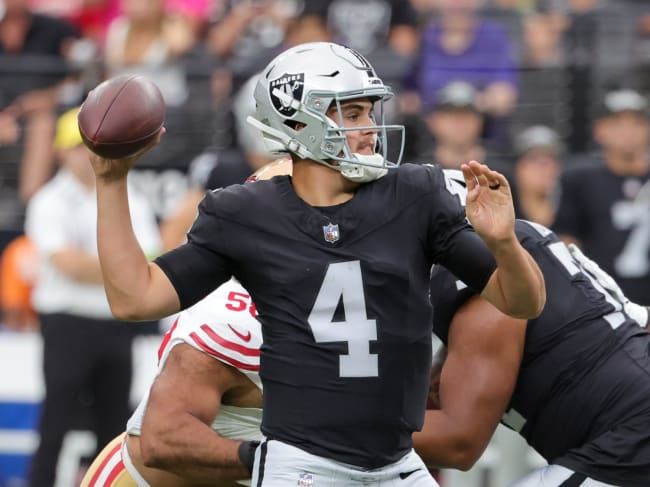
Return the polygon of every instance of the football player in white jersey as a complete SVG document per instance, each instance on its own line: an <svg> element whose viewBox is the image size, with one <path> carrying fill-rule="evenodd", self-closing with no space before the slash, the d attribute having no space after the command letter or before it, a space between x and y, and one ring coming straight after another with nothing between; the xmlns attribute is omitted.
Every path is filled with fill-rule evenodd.
<svg viewBox="0 0 650 487"><path fill-rule="evenodd" d="M255 308L246 290L232 279L196 304L181 313L163 339L159 352L159 372L149 392L142 400L127 425L126 432L107 445L90 467L81 483L81 487L179 487L191 485L237 485L235 481L250 478L250 470L241 462L252 462L252 456L246 457L260 439L262 392L258 373L261 338L260 324L255 318Z"/></svg>

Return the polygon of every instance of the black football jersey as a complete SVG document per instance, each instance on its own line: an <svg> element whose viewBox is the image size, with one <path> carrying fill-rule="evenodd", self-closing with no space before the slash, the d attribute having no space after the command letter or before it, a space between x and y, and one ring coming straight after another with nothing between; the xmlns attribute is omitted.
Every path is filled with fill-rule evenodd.
<svg viewBox="0 0 650 487"><path fill-rule="evenodd" d="M579 267L564 244L547 227L517 219L516 226L517 236L526 250L531 254L544 274L547 299L544 310L538 318L528 321L524 350L520 371L509 409L502 419L504 424L517 431L549 462L608 430L611 426L640 411L650 411L650 384L647 380L650 369L650 335L621 312L621 305ZM431 299L434 312L433 331L446 345L450 325L455 311L475 293L443 267L434 266L431 283ZM612 367L612 356L621 350L637 364L621 363ZM647 387L638 387L643 381L631 373L645 375Z"/></svg>
<svg viewBox="0 0 650 487"><path fill-rule="evenodd" d="M582 249L616 280L631 301L650 306L650 173L638 177L614 175L605 165L601 165L581 166L569 169L562 176L560 203L553 229L560 235L565 234L575 237L581 242Z"/></svg>
<svg viewBox="0 0 650 487"><path fill-rule="evenodd" d="M431 356L431 306L427 295L432 262L446 264L480 292L496 266L493 257L468 224L457 198L448 191L440 168L404 164L377 181L361 185L351 201L329 208L312 208L296 195L288 175L210 192L200 206L199 216L188 235L188 243L156 260L174 285L184 308L194 303L233 274L250 293L256 305L263 332L260 373L265 391L262 430L267 437L283 441L315 454L365 468L376 468L397 460L411 449L411 433L422 426L427 394Z"/></svg>

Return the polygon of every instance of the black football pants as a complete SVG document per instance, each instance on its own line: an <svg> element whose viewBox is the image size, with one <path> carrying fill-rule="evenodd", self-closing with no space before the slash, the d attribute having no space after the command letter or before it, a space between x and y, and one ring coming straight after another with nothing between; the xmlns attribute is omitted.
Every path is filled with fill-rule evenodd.
<svg viewBox="0 0 650 487"><path fill-rule="evenodd" d="M76 429L89 429L97 435L97 452L124 429L130 413L129 398L133 370L132 358L133 326L113 320L99 320L64 314L41 314L41 331L43 339L43 368L45 387L45 395L39 428L40 444L32 460L29 486L34 487L51 487L55 485L56 468L64 436L68 431ZM80 418L86 418L84 425Z"/></svg>

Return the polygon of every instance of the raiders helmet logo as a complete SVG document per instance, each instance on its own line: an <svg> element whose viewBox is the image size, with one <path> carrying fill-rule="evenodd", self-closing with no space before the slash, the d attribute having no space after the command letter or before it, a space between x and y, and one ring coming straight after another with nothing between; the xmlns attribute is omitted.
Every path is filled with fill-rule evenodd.
<svg viewBox="0 0 650 487"><path fill-rule="evenodd" d="M270 95L273 106L283 117L291 117L296 113L296 109L290 106L292 100L302 101L304 82L304 73L297 74L284 74L278 78L270 82ZM280 93L279 97L276 92L278 89Z"/></svg>

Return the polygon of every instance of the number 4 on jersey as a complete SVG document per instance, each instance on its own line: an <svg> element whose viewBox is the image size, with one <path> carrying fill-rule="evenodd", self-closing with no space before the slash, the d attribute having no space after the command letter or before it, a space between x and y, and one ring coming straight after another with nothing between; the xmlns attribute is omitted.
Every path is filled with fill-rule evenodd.
<svg viewBox="0 0 650 487"><path fill-rule="evenodd" d="M339 377L378 377L378 355L370 353L370 341L377 341L377 329L376 320L367 317L360 261L352 261L330 264L308 319L316 342L322 343L333 342L347 342L349 353L339 356ZM333 321L335 312L342 301L345 317L345 321Z"/></svg>

